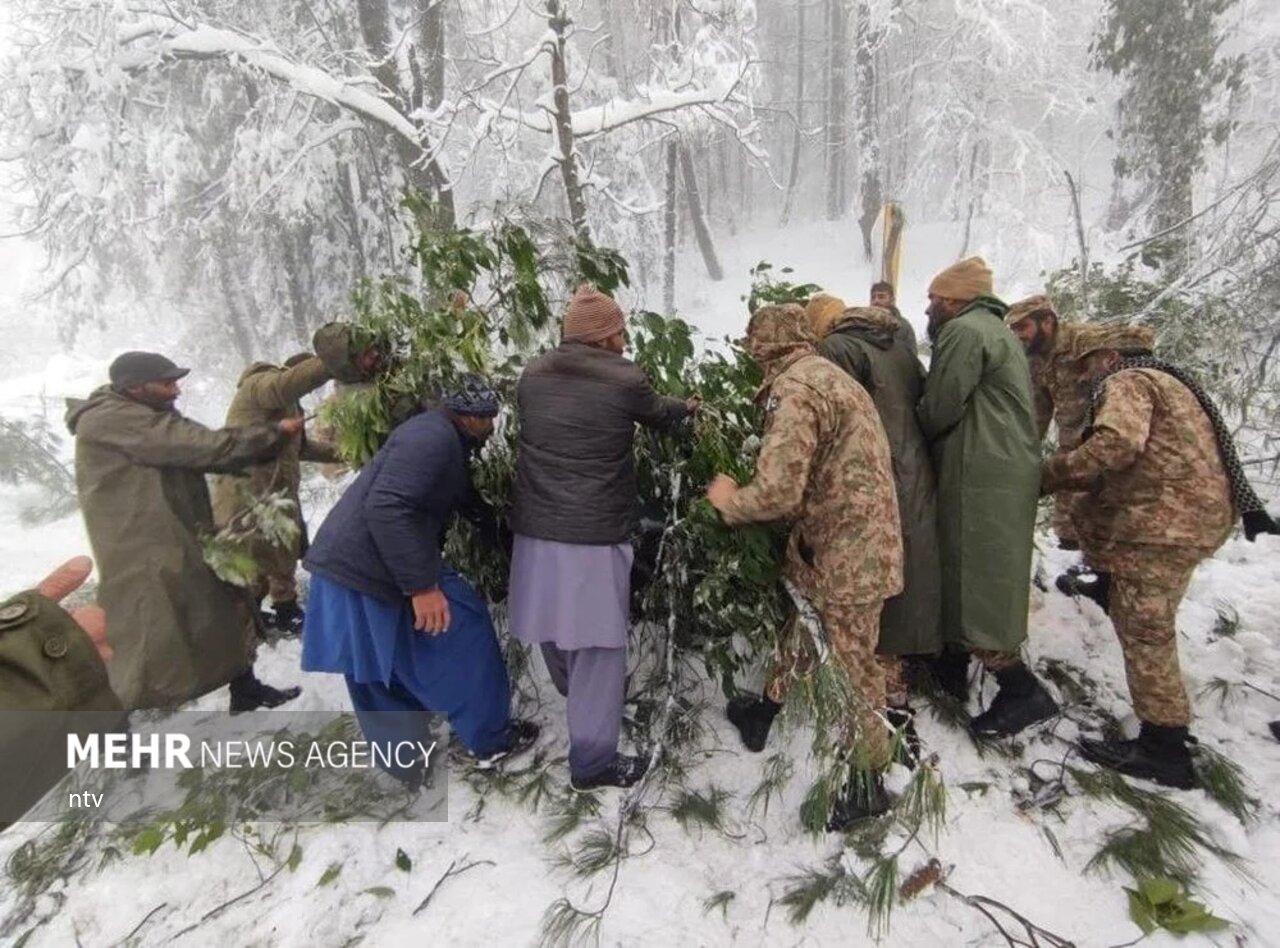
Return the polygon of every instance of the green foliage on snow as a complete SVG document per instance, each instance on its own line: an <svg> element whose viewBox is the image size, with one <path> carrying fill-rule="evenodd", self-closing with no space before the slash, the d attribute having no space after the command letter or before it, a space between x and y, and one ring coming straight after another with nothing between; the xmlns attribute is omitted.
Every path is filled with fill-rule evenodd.
<svg viewBox="0 0 1280 948"><path fill-rule="evenodd" d="M1178 935L1197 932L1206 933L1225 930L1230 926L1225 920L1213 915L1204 904L1191 898L1184 884L1176 879L1164 877L1155 877L1142 880L1136 888L1125 888L1129 901L1130 916L1147 936L1161 928Z"/></svg>

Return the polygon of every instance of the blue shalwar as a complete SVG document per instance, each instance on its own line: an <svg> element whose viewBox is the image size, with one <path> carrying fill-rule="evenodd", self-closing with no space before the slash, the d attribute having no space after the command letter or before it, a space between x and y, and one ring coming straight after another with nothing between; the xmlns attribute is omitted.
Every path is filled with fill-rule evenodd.
<svg viewBox="0 0 1280 948"><path fill-rule="evenodd" d="M468 444L446 411L432 410L403 423L361 472L322 524L303 564L313 574L304 628L302 668L345 675L352 702L366 739L380 743L423 740L433 712L446 715L456 736L474 754L481 757L508 747L510 690L505 666L485 601L441 559L442 538L452 516L472 495L467 459ZM450 609L450 626L438 636L415 630L410 596L435 587L445 595Z"/></svg>

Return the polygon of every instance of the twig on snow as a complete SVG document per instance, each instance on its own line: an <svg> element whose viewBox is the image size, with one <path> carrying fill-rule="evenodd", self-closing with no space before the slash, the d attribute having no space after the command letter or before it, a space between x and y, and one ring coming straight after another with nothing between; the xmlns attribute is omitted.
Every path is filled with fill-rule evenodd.
<svg viewBox="0 0 1280 948"><path fill-rule="evenodd" d="M441 887L449 878L458 876L471 869L484 865L493 866L497 864L490 860L480 860L468 862L458 867L458 860L453 860L445 872L435 883L426 896L413 911L412 915L416 916L427 908L432 899Z"/></svg>

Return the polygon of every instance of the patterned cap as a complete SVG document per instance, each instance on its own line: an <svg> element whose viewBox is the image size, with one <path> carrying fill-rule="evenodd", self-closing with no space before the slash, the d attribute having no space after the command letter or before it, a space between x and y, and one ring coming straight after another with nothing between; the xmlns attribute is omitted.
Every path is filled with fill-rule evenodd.
<svg viewBox="0 0 1280 948"><path fill-rule="evenodd" d="M493 418L499 413L500 406L498 396L486 380L479 375L469 374L463 377L459 385L443 399L442 404L457 414L471 416Z"/></svg>
<svg viewBox="0 0 1280 948"><path fill-rule="evenodd" d="M1117 324L1119 325L1086 325L1078 328L1071 341L1067 356L1071 360L1080 360L1094 352L1102 350L1113 350L1124 353L1152 351L1155 337L1153 331L1147 326Z"/></svg>
<svg viewBox="0 0 1280 948"><path fill-rule="evenodd" d="M1028 317L1040 314L1051 315L1056 320L1058 316L1049 299L1043 295L1034 295L1011 305L1005 316L1004 321L1007 326L1012 327Z"/></svg>

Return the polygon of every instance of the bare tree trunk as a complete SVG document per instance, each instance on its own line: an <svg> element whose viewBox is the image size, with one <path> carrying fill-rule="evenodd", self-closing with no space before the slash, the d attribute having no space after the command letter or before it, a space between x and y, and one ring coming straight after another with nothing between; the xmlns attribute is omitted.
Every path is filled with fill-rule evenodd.
<svg viewBox="0 0 1280 948"><path fill-rule="evenodd" d="M1076 232L1080 253L1080 270L1081 274L1080 291L1080 314L1083 319L1089 319L1088 298L1089 256L1083 220L1079 191L1075 181L1070 172L1064 169L1064 175L1068 185L1076 227Z"/></svg>
<svg viewBox="0 0 1280 948"><path fill-rule="evenodd" d="M795 88L796 94L793 120L795 124L792 142L791 161L780 224L786 225L789 220L799 179L801 153L803 142L803 129L805 82L805 0L800 0L797 4L796 65Z"/></svg>
<svg viewBox="0 0 1280 948"><path fill-rule="evenodd" d="M579 173L569 101L567 69L565 54L567 34L572 22L562 10L560 0L547 0L548 23L555 36L551 60L556 136L560 151L558 160L573 227L580 240L590 241L585 197Z"/></svg>
<svg viewBox="0 0 1280 948"><path fill-rule="evenodd" d="M678 144L673 137L667 144L665 158L665 198L664 221L663 270L663 313L668 316L675 315L675 284L678 186L677 161Z"/></svg>
<svg viewBox="0 0 1280 948"><path fill-rule="evenodd" d="M247 325L248 321L240 307L231 271L230 256L226 254L219 254L217 258L218 281L228 319L226 324L230 338L242 363L247 365L254 360L254 341Z"/></svg>
<svg viewBox="0 0 1280 948"><path fill-rule="evenodd" d="M845 116L847 97L847 60L846 51L847 17L846 0L827 0L827 26L828 30L827 55L827 116L826 145L827 218L835 221L844 215L847 203L846 166L847 125Z"/></svg>
<svg viewBox="0 0 1280 948"><path fill-rule="evenodd" d="M414 81L419 88L406 90L403 86L389 42L389 15L387 0L358 0L357 15L363 40L374 63L373 74L389 95L400 100L400 104L411 110L422 101L422 82ZM451 183L447 179L437 159L431 155L431 144L424 133L416 145L400 135L388 134L410 187L427 195L435 202L437 209L436 225L452 229L456 223L456 213ZM439 4L428 8L431 0L417 0L418 5L423 7L423 30L426 35L428 21L434 19L438 27L432 38L438 44L436 48L424 50L429 75L434 68L439 70L438 80L428 80L425 85L430 86L434 81L443 98L443 12ZM412 54L409 61L416 62Z"/></svg>
<svg viewBox="0 0 1280 948"><path fill-rule="evenodd" d="M859 2L857 13L855 63L857 94L856 144L861 170L861 211L859 223L862 234L865 259L871 261L873 253L872 239L875 222L879 214L883 199L880 145L875 110L876 75L874 52L879 37L870 29L870 10L868 2Z"/></svg>
<svg viewBox="0 0 1280 948"><path fill-rule="evenodd" d="M711 233L703 213L694 164L687 148L682 143L678 148L680 161L685 185L688 209L696 240L710 278L714 281L721 281L724 275L714 247Z"/></svg>

